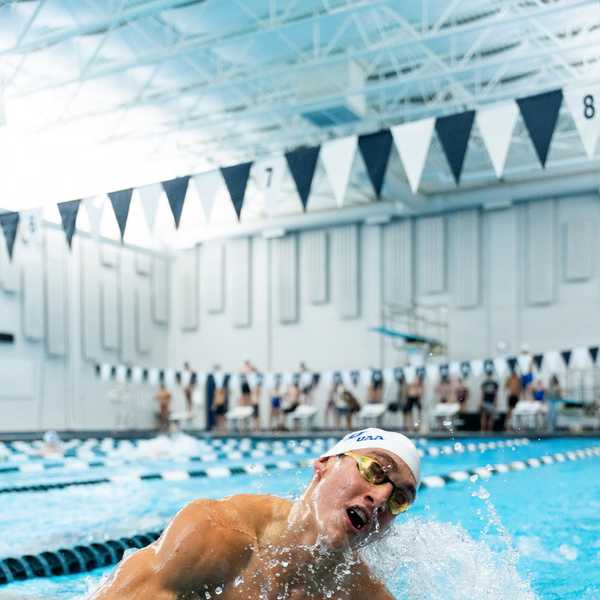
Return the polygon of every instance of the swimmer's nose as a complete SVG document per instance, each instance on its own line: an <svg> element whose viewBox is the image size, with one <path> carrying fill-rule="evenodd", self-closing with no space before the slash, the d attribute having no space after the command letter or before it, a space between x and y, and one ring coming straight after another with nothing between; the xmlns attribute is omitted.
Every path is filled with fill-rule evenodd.
<svg viewBox="0 0 600 600"><path fill-rule="evenodd" d="M365 498L369 503L373 509L382 507L386 504L392 492L393 488L392 483L387 483L373 486Z"/></svg>

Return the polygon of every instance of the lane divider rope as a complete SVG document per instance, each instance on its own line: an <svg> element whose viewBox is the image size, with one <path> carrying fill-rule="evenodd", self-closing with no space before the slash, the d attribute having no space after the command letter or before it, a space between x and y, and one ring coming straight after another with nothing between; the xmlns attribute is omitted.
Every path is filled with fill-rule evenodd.
<svg viewBox="0 0 600 600"><path fill-rule="evenodd" d="M262 473L269 470L297 468L303 468L312 465L311 461L291 461L282 460L275 463L256 463L240 466L231 466L225 467L219 466L193 470L171 469L154 473L138 474L134 473L118 474L112 476L70 481L38 483L0 487L0 494L15 493L43 492L58 489L64 489L68 487L105 484L113 482L161 480L183 480L192 478L211 477L226 477L245 474L250 475ZM457 453L474 452L482 452L493 449L517 447L528 444L530 440L523 439L463 445L457 442L453 445L427 449L426 455L433 458ZM255 450L247 453L235 452L224 454L221 458L218 454L206 455L202 457L191 457L190 462L212 461L224 458L231 460L238 460L244 458L261 458L268 456L264 451ZM20 465L19 471L28 473L43 471L36 463L34 468ZM299 446L294 449L294 454L306 454L310 449ZM107 466L121 466L118 464L98 464L94 462L92 467ZM79 467L82 471L87 468L85 463ZM288 456L284 451L281 455Z"/></svg>
<svg viewBox="0 0 600 600"><path fill-rule="evenodd" d="M100 567L105 567L117 564L128 549L138 549L147 546L160 537L162 531L153 531L142 534L101 542L77 545L71 548L61 548L55 551L47 551L37 554L25 555L17 558L11 557L0 560L0 585L4 585L17 581L28 579L89 572ZM492 466L452 472L446 475L424 477L421 483L421 488L428 489L442 488L449 483L457 483L476 478L486 478L492 475L537 468L544 466L592 457L600 457L600 446L593 447L516 461L506 464L497 464ZM308 464L312 461L301 461Z"/></svg>

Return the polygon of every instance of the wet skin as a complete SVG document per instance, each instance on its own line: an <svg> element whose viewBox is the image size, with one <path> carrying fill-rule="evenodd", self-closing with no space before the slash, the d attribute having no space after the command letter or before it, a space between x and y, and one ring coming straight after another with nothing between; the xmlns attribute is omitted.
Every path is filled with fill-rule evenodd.
<svg viewBox="0 0 600 600"><path fill-rule="evenodd" d="M294 502L271 496L240 495L220 500L196 500L179 512L159 540L144 550L140 550L123 562L108 581L91 596L89 600L205 600L218 597L223 600L319 600L330 597L340 600L388 600L394 597L372 575L358 556L357 548L380 538L394 519L386 504L393 489L392 482L372 486L361 475L351 457L332 457L316 461L314 477L301 498ZM360 453L372 456L382 463L394 485L414 492L415 480L407 466L399 459L380 450L365 450ZM356 520L356 511L360 511L362 519Z"/></svg>

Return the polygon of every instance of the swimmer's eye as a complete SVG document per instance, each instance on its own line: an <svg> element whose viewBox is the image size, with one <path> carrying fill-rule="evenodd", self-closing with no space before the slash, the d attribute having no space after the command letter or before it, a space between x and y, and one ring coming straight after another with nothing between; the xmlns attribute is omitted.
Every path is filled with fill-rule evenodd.
<svg viewBox="0 0 600 600"><path fill-rule="evenodd" d="M387 481L387 477L383 468L378 462L372 461L366 468L368 479L371 483L378 485L383 483Z"/></svg>

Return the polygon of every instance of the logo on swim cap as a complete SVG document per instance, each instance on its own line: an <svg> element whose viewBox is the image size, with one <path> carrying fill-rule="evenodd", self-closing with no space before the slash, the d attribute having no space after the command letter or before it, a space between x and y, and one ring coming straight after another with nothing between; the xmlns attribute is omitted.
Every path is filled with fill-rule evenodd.
<svg viewBox="0 0 600 600"><path fill-rule="evenodd" d="M358 442L367 441L373 441L382 440L385 438L381 435L366 435L368 430L362 430L364 431L355 432L349 435L344 439L354 439Z"/></svg>

